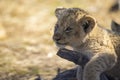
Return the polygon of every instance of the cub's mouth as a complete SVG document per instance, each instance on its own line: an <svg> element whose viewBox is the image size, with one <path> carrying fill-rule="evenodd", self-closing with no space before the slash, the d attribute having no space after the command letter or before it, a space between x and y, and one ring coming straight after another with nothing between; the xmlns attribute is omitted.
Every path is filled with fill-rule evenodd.
<svg viewBox="0 0 120 80"><path fill-rule="evenodd" d="M56 42L57 45L67 45L68 43L67 42L65 43Z"/></svg>

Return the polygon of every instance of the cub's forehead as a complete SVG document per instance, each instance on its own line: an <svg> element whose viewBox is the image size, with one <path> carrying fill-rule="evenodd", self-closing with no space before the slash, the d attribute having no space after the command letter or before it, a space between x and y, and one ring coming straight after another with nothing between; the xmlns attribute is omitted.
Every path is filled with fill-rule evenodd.
<svg viewBox="0 0 120 80"><path fill-rule="evenodd" d="M59 14L59 18L58 19L57 24L61 26L67 26L76 22L77 19L79 18L79 19L85 15L89 14L85 11L79 8L63 8L63 11L61 8L62 12L62 13Z"/></svg>
<svg viewBox="0 0 120 80"><path fill-rule="evenodd" d="M61 17L57 22L58 25L64 27L68 27L68 26L76 23L76 19L74 15L67 16L65 15Z"/></svg>
<svg viewBox="0 0 120 80"><path fill-rule="evenodd" d="M79 15L83 15L87 14L87 12L79 8L67 8L69 9L65 9L61 15L61 17L68 18L69 17L73 18L78 16Z"/></svg>
<svg viewBox="0 0 120 80"><path fill-rule="evenodd" d="M60 15L60 18L59 16L58 20L63 22L64 21L68 21L75 20L75 19L83 17L83 16L89 14L87 12L79 8L64 8L64 9Z"/></svg>
<svg viewBox="0 0 120 80"><path fill-rule="evenodd" d="M64 14L69 15L75 15L79 13L80 14L87 14L87 12L82 9L78 8L65 8L63 12Z"/></svg>

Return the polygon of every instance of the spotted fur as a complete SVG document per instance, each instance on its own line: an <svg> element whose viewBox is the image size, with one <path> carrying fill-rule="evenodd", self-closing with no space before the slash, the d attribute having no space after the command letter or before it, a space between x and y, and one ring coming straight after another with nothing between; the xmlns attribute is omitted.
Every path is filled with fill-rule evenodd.
<svg viewBox="0 0 120 80"><path fill-rule="evenodd" d="M119 78L120 80L120 74L116 73L116 71L120 69L120 63L119 65L120 58L119 60L120 50L120 35L114 32L103 28L98 26L96 20L90 14L83 10L78 8L57 8L55 12L57 19L58 19L56 23L54 32L53 39L57 46L62 47L62 48L68 45L69 46L73 47L74 50L79 52L82 54L84 54L90 58L90 61L86 64L84 69L83 74L82 80L100 80L100 77L101 73L105 72L106 74L116 78ZM78 80L80 80L82 79L78 77ZM78 76L80 75L78 74L77 74ZM78 72L79 74L79 71Z"/></svg>

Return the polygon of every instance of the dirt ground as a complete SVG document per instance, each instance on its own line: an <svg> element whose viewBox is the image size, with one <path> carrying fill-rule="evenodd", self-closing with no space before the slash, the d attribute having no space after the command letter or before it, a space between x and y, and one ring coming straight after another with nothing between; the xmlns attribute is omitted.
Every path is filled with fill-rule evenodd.
<svg viewBox="0 0 120 80"><path fill-rule="evenodd" d="M57 7L77 7L82 8L91 13L97 19L98 23L105 27L110 28L111 19L112 20L114 20L120 23L120 11L116 12L109 12L109 9L112 4L114 4L114 0L63 0L0 0L0 80L35 80L40 74L43 79L44 80L52 80L52 78L56 75L57 69L58 68L62 68L60 69L65 70L76 66L72 63L68 61L64 60L60 58L56 55L57 49L52 39L53 29L54 25L56 21L56 16L55 18L54 12Z"/></svg>

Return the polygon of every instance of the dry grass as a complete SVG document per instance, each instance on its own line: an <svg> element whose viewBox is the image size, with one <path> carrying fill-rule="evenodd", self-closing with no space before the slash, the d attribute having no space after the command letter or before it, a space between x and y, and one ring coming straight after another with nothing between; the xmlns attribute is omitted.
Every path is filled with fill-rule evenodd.
<svg viewBox="0 0 120 80"><path fill-rule="evenodd" d="M57 66L62 68L65 69L75 66L73 64L60 58L56 56L56 52L57 50L52 40L53 28L54 24L56 20L54 13L55 8L63 6L64 7L79 7L84 9L88 11L94 16L95 16L97 20L101 25L106 26L110 26L110 23L112 19L117 20L115 21L120 22L120 17L119 12L115 13L108 13L109 8L112 4L114 0L86 0L75 0L77 1L71 0L49 0L51 1L45 0L0 0L0 80L34 80L37 74L41 74L41 75L44 79L45 80L50 80L56 73Z"/></svg>

